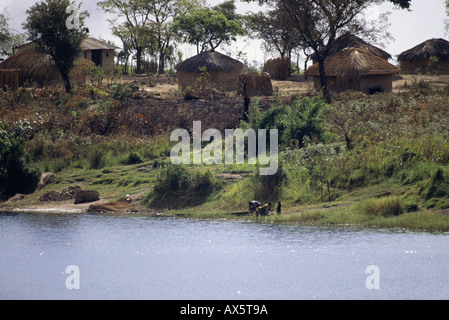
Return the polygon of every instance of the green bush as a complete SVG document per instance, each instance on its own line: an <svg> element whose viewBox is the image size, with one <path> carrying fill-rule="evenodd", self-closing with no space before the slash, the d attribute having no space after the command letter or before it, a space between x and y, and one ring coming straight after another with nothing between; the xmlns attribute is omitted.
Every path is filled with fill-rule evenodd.
<svg viewBox="0 0 449 320"><path fill-rule="evenodd" d="M130 151L127 156L124 163L125 164L129 165L142 163L144 161L142 155L138 152L134 151Z"/></svg>
<svg viewBox="0 0 449 320"><path fill-rule="evenodd" d="M370 215L387 217L390 216L397 216L403 213L403 207L400 198L396 196L385 196L387 197L375 198L370 198L365 200L361 202L359 206L359 210L363 213Z"/></svg>
<svg viewBox="0 0 449 320"><path fill-rule="evenodd" d="M182 166L170 164L161 173L152 191L148 196L147 199L151 206L157 207L176 208L197 205L205 201L207 197L211 195L219 186L210 171L203 172L198 172L194 174L189 171Z"/></svg>
<svg viewBox="0 0 449 320"><path fill-rule="evenodd" d="M449 196L449 182L442 168L438 167L434 173L433 173L423 191L423 195L426 200L433 198L441 198Z"/></svg>
<svg viewBox="0 0 449 320"><path fill-rule="evenodd" d="M0 199L4 200L18 193L32 193L37 186L40 177L40 173L36 168L31 165L30 157L24 148L24 142L22 138L17 138L10 134L2 127L0 127Z"/></svg>
<svg viewBox="0 0 449 320"><path fill-rule="evenodd" d="M114 99L119 101L123 103L124 102L130 97L132 93L138 91L138 87L131 85L125 85L121 83L117 83L110 86L110 96Z"/></svg>
<svg viewBox="0 0 449 320"><path fill-rule="evenodd" d="M274 104L269 110L262 111L258 104L258 100L256 98L249 107L248 122L241 122L240 126L244 129L251 128L257 132L258 129L278 129L278 134L280 138L280 144L286 146L293 146L300 147L304 146L304 140L322 141L325 134L323 112L325 104L319 97L305 98L298 97L290 106L279 103Z"/></svg>
<svg viewBox="0 0 449 320"><path fill-rule="evenodd" d="M87 157L90 169L100 169L104 167L105 166L105 162L104 157L105 159L105 153L99 148L91 148L87 153Z"/></svg>

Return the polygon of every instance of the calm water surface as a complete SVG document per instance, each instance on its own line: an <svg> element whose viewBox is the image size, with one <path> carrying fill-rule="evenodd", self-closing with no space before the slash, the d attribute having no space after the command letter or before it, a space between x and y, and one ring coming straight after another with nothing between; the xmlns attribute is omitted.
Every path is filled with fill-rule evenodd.
<svg viewBox="0 0 449 320"><path fill-rule="evenodd" d="M264 224L236 221L207 221L139 216L126 216L55 214L0 214L0 299L286 299L449 299L449 234L362 229L349 227L310 227ZM365 281L372 275L365 272L369 265L377 266L379 273L379 289L368 289ZM68 290L66 280L75 274L65 270L69 266L76 266L79 271L79 289Z"/></svg>

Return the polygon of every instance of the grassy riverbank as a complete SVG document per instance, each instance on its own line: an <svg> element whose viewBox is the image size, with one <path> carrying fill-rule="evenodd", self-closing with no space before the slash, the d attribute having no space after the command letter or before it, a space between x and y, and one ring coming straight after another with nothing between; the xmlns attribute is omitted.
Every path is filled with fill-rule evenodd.
<svg viewBox="0 0 449 320"><path fill-rule="evenodd" d="M189 106L170 118L171 124L163 131L153 131L161 126L162 116L155 120L149 116L165 112L160 107L160 95L152 96L134 86L114 85L78 89L71 97L45 88L1 93L0 102L1 125L13 136L23 138L25 149L31 157L31 165L43 172L53 171L55 179L42 189L17 200L0 202L0 209L60 207L67 206L69 202L42 202L38 199L47 192L58 191L77 184L83 189L98 191L103 202L115 201L128 195L133 200L127 214L151 214L160 213L200 219L235 219L256 220L255 216L235 215L248 210L248 201L256 199L264 203L272 202L274 215L257 218L261 222L327 225L358 225L364 227L393 228L449 232L449 91L446 87L436 88L425 82L416 82L399 92L367 96L355 93L335 95L332 105L326 105L316 96L279 95L269 99L253 99L248 120L234 126L244 129L279 129L279 168L275 175L259 176L260 165L240 164L187 165L179 166L172 165L168 154L175 143L169 141L169 135L175 123L181 128L191 129ZM282 204L282 212L278 216L275 209L279 200ZM163 99L176 103L173 94ZM243 105L235 105L233 110L243 109ZM192 110L198 107L192 102Z"/></svg>

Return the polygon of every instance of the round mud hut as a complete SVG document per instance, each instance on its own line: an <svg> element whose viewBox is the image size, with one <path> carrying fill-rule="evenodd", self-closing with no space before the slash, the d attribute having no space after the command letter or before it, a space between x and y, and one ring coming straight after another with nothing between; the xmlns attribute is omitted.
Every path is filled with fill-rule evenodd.
<svg viewBox="0 0 449 320"><path fill-rule="evenodd" d="M333 44L328 53L328 57L329 57L347 48L356 48L361 49L381 58L387 61L393 57L389 53L385 51L380 48L368 43L362 39L350 33L345 33L336 39ZM316 54L312 54L311 57L313 64L317 62L315 55Z"/></svg>
<svg viewBox="0 0 449 320"><path fill-rule="evenodd" d="M430 39L412 48L401 53L398 57L398 59L402 73L407 74L432 73L439 74L449 74L449 43L447 40L441 39Z"/></svg>
<svg viewBox="0 0 449 320"><path fill-rule="evenodd" d="M329 90L340 92L350 90L361 91L367 93L374 93L392 90L392 75L400 72L400 70L385 60L367 51L357 48L347 48L329 57L325 61L325 71ZM318 63L316 63L306 71L305 75L310 76L314 78L315 87L320 88L320 76Z"/></svg>
<svg viewBox="0 0 449 320"><path fill-rule="evenodd" d="M206 86L206 87L222 91L236 91L239 87L239 74L244 66L244 64L237 60L213 50L209 50L185 60L177 66L178 82L178 86L183 90L189 87L193 90Z"/></svg>
<svg viewBox="0 0 449 320"><path fill-rule="evenodd" d="M50 55L41 54L36 49L36 43L30 43L25 45L17 52L7 58L7 59L0 63L0 69L19 69L19 77L18 81L20 86L22 86L26 83L35 83L42 86L47 85L56 85L63 84L63 81ZM75 64L74 68L70 74L71 81L80 84L86 82L86 76L83 70L83 66L94 66L94 63L86 59L80 57L75 60Z"/></svg>

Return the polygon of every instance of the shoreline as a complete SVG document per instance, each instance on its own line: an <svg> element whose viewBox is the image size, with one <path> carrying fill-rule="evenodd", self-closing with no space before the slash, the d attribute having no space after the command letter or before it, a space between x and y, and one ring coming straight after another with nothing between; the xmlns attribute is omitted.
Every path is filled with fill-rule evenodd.
<svg viewBox="0 0 449 320"><path fill-rule="evenodd" d="M341 213L346 211L349 215L350 204L342 203L333 206L319 204L315 206L305 206L301 208L290 208L287 213L277 215L274 211L271 215L257 217L249 214L235 214L231 212L214 212L209 210L207 214L190 208L177 211L171 210L157 210L145 207L137 201L120 210L108 211L89 211L90 205L100 205L118 202L108 199L100 199L99 201L81 204L65 203L46 205L39 204L18 206L6 205L0 205L0 213L51 214L114 215L137 216L166 217L189 219L227 221L247 221L261 223L294 225L298 226L337 227L357 227L365 229L383 229L444 234L449 232L449 226L436 223L427 223L424 217L430 214L438 216L447 221L448 211L431 211L423 209L415 212L405 213L399 216L385 218L373 217L355 221L348 219L346 215ZM402 218L409 215L410 219ZM336 215L336 220L332 217Z"/></svg>

